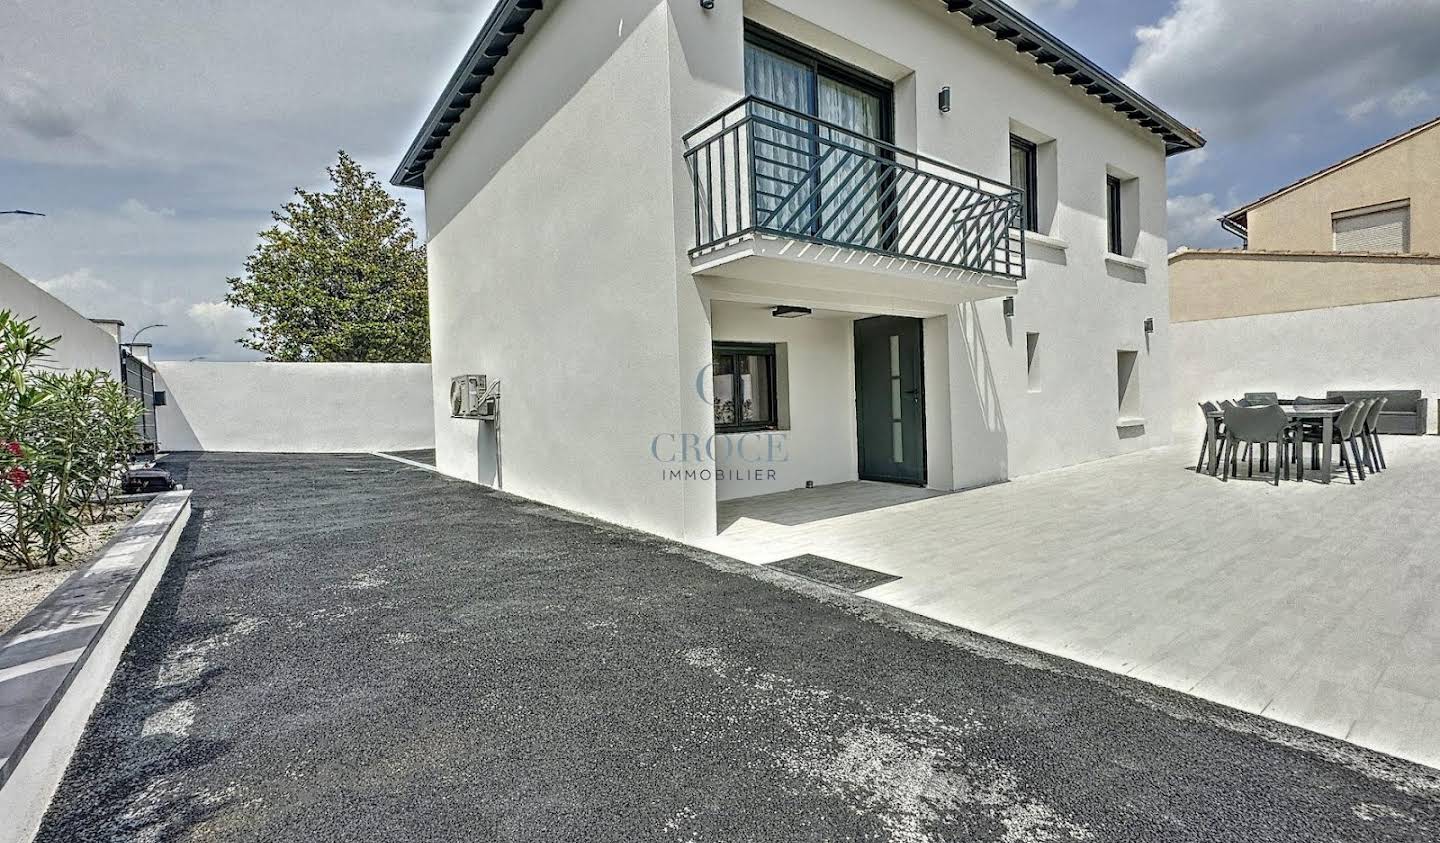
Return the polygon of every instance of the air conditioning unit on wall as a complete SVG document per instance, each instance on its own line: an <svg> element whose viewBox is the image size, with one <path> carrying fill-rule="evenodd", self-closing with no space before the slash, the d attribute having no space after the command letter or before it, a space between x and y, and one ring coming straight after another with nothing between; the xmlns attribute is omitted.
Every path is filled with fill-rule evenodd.
<svg viewBox="0 0 1440 843"><path fill-rule="evenodd" d="M490 381L485 375L460 375L452 378L450 392L451 414L453 418L461 418L494 421L498 415L499 380Z"/></svg>

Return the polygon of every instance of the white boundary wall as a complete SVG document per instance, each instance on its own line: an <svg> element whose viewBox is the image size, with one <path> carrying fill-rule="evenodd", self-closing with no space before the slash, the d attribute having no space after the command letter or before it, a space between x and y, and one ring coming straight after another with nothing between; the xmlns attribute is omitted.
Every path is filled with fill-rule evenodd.
<svg viewBox="0 0 1440 843"><path fill-rule="evenodd" d="M158 362L157 388L167 391L167 405L157 408L157 425L163 451L221 451L291 453L333 453L434 448L431 372L429 364Z"/></svg>
<svg viewBox="0 0 1440 843"><path fill-rule="evenodd" d="M47 338L60 335L61 339L48 362L52 365L66 370L85 369L100 369L118 378L119 372L119 349L117 340L104 330L6 265L0 263L0 309L12 310L22 318L34 318L37 329Z"/></svg>
<svg viewBox="0 0 1440 843"><path fill-rule="evenodd" d="M1174 353L1175 433L1193 437L1203 429L1198 402L1238 397L1249 391L1274 391L1283 395L1323 396L1327 390L1360 389L1420 389L1426 401L1434 401L1440 389L1440 296L1411 300L1171 324ZM1435 431L1435 405L1426 408L1430 430Z"/></svg>

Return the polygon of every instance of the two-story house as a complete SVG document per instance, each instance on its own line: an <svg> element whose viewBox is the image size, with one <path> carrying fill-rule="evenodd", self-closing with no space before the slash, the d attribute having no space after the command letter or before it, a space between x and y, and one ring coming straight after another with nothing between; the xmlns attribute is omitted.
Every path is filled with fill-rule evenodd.
<svg viewBox="0 0 1440 843"><path fill-rule="evenodd" d="M1170 425L1165 166L1167 156L1202 146L1201 137L1002 2L768 0L500 0L417 135L392 182L426 192L438 467L446 473L661 534L699 539L715 535L717 501L859 480L956 490L1166 443ZM500 397L483 420L453 417L452 377L483 373Z"/></svg>

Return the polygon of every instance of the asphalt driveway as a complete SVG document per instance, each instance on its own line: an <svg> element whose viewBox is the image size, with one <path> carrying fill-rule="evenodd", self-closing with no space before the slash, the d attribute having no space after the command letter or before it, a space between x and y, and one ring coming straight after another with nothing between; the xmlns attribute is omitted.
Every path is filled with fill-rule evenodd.
<svg viewBox="0 0 1440 843"><path fill-rule="evenodd" d="M794 578L585 520L380 458L199 455L171 460L194 493L195 516L77 752L39 838L43 841L656 841L1432 840L1440 838L1440 774L1127 679L984 639Z"/></svg>

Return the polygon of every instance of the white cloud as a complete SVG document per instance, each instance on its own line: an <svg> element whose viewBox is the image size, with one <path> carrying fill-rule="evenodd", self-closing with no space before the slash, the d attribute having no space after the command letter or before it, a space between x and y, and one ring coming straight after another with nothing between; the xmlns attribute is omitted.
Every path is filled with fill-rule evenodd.
<svg viewBox="0 0 1440 843"><path fill-rule="evenodd" d="M0 202L47 213L45 218L0 217L0 260L32 278L49 279L56 292L89 316L114 316L135 324L162 321L173 327L148 333L161 357L215 356L232 359L253 356L232 343L245 321L219 309L229 275L239 275L259 231L273 224L268 213L290 199L293 186L320 187L339 147L386 179L492 5L486 0L253 0L247 3L177 3L172 0L49 0L43 3L0 0ZM404 190L401 194L418 213L421 194Z"/></svg>
<svg viewBox="0 0 1440 843"><path fill-rule="evenodd" d="M71 304L78 301L88 301L113 296L116 292L114 285L107 281L96 277L90 269L83 268L46 280L36 281L37 286L49 293Z"/></svg>
<svg viewBox="0 0 1440 843"><path fill-rule="evenodd" d="M1173 250L1185 245L1194 248L1205 248L1235 245L1234 238L1221 229L1217 220L1224 212L1217 206L1215 196L1209 192L1200 194L1171 196L1167 201L1169 246Z"/></svg>
<svg viewBox="0 0 1440 843"><path fill-rule="evenodd" d="M1197 150L1192 150L1167 159L1167 184L1169 188L1173 189L1183 185L1195 179L1209 159L1209 149L1202 148Z"/></svg>
<svg viewBox="0 0 1440 843"><path fill-rule="evenodd" d="M1429 91L1417 85L1409 85L1387 96L1375 96L1364 99L1345 109L1345 114L1352 122L1361 123L1382 110L1396 117L1411 117L1425 112L1434 98Z"/></svg>
<svg viewBox="0 0 1440 843"><path fill-rule="evenodd" d="M1356 0L1340 6L1304 0L1178 0L1170 13L1156 24L1136 30L1139 44L1125 75L1126 82L1213 137L1243 138L1262 135L1269 129L1315 109L1339 116L1360 109L1372 98L1395 99L1391 92L1408 88L1413 91L1395 101L1395 107L1418 107L1440 82L1440 0Z"/></svg>
<svg viewBox="0 0 1440 843"><path fill-rule="evenodd" d="M1052 9L1066 11L1074 8L1079 0L1010 0L1009 5L1028 16L1040 11Z"/></svg>
<svg viewBox="0 0 1440 843"><path fill-rule="evenodd" d="M171 0L53 0L43 3L6 2L0 37L0 143L6 158L106 166L141 165L180 168L200 162L225 161L229 166L252 167L258 154L272 161L283 160L322 138L319 149L333 153L335 146L363 139L373 147L351 150L361 154L401 149L453 67L447 53L458 59L490 4L471 0L346 0L255 0L245 3L176 4ZM389 123L384 134L367 130Z"/></svg>
<svg viewBox="0 0 1440 843"><path fill-rule="evenodd" d="M235 343L255 321L248 311L232 307L222 300L191 302L180 296L167 294L163 286L149 282L122 284L101 276L88 266L48 279L37 280L36 284L89 318L118 318L125 322L126 339L145 325L161 323L165 326L147 331L144 339L155 344L159 359L188 359L197 355L217 360L236 359L255 359L259 356L242 348Z"/></svg>

